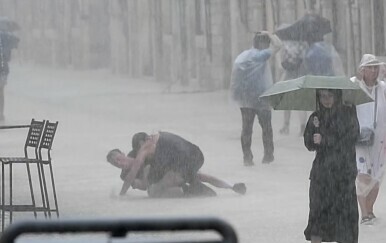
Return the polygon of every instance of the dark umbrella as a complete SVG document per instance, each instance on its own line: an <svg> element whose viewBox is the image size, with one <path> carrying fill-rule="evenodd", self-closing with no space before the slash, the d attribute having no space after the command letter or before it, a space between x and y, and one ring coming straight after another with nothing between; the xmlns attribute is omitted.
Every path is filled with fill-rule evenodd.
<svg viewBox="0 0 386 243"><path fill-rule="evenodd" d="M18 23L6 17L0 17L0 31L4 31L11 32L16 31L20 29L20 27Z"/></svg>
<svg viewBox="0 0 386 243"><path fill-rule="evenodd" d="M17 48L20 40L17 36L9 32L5 32L0 30L0 36L2 45L5 50L6 48L6 51L10 51L12 49Z"/></svg>
<svg viewBox="0 0 386 243"><path fill-rule="evenodd" d="M19 39L18 37L9 32L1 31L0 29L0 71L3 72L8 72L6 67L9 64L7 64L11 59L11 50L18 47Z"/></svg>
<svg viewBox="0 0 386 243"><path fill-rule="evenodd" d="M279 29L274 33L282 40L305 41L321 39L325 34L331 33L332 29L329 20L321 16L314 14L307 14L301 18L291 25Z"/></svg>

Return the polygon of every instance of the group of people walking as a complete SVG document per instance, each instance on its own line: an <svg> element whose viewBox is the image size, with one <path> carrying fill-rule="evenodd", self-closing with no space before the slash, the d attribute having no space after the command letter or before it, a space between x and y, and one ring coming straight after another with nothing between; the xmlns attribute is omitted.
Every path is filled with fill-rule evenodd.
<svg viewBox="0 0 386 243"><path fill-rule="evenodd" d="M319 105L318 109L309 118L304 134L304 142L308 150L317 151L310 174L309 205L310 209L308 224L305 233L306 239L314 243L325 241L348 242L358 242L358 222L359 218L358 203L361 217L360 224L372 224L376 219L374 212L374 206L384 173L385 147L384 143L386 122L385 115L386 83L378 78L380 66L384 65L373 55L365 54L360 63L357 76L351 78L352 82L357 82L375 101L355 106L342 104L342 90L321 90L316 94Z"/></svg>
<svg viewBox="0 0 386 243"><path fill-rule="evenodd" d="M384 173L386 125L386 83L379 79L380 66L384 64L371 54L365 54L359 64L358 74L350 80L356 83L375 101L359 105L347 104L342 100L342 89L318 89L315 97L317 108L306 121L306 112L302 113L303 118L300 124L300 131L304 138L305 147L310 151L316 151L310 174L308 223L304 232L305 238L313 243L332 242L358 243L358 224L369 224L375 221L374 205ZM272 109L267 101L258 98L273 85L272 73L269 59L282 49L281 64L284 70L282 81L307 75L326 76L339 76L344 75L343 67L338 54L333 46L324 40L324 34L312 34L304 42L282 41L274 34L264 31L255 34L251 48L242 52L235 60L233 65L230 90L232 98L239 105L241 114L241 146L244 166L254 166L254 158L251 147L254 121L256 116L262 129L263 150L261 163L270 163L274 161L274 149L272 125ZM111 150L107 156L107 161L122 170L121 177L124 182L120 193L124 195L130 187L148 191L149 196L156 197L183 196L215 196L216 192L203 183L208 183L216 187L230 189L240 194L246 193L246 187L244 183L229 184L215 177L199 172L204 162L204 157L199 147L175 134L164 132L154 134L138 133L133 136L133 149L127 156L118 150ZM280 130L280 134L289 134L289 110L285 115L284 127Z"/></svg>
<svg viewBox="0 0 386 243"><path fill-rule="evenodd" d="M372 224L376 218L374 211L374 205L384 173L386 122L386 112L385 108L386 97L385 82L379 79L380 67L385 64L381 62L372 54L365 54L360 62L357 75L351 78L351 82L356 82L374 101L356 106L344 103L342 99L342 90L332 89L319 89L316 94L317 108L309 117L308 122L301 122L300 129L306 148L311 151L315 151L315 157L310 174L309 203L309 213L308 224L304 232L305 238L313 243L336 241L337 242L358 242L358 224ZM233 66L231 92L233 99L239 104L242 117L241 145L244 156L244 165L248 166L253 165L251 147L251 137L254 118L257 114L262 130L264 151L263 162L273 162L273 151L271 117L271 110L258 97L272 85L272 76L268 60L281 46L288 46L284 49L286 58L280 61L285 72L283 80L292 79L305 75L328 76L340 76L344 75L342 64L338 54L332 45L323 40L323 35L314 35L305 42L288 42L283 45L273 34L259 32L253 40L253 47L241 53L236 59ZM289 131L289 111L287 111L283 128L279 132L287 135ZM255 41L264 42L265 45L257 45ZM288 50L289 46L293 48L291 56ZM266 39L271 41L270 47L267 46ZM358 202L361 218L359 222Z"/></svg>

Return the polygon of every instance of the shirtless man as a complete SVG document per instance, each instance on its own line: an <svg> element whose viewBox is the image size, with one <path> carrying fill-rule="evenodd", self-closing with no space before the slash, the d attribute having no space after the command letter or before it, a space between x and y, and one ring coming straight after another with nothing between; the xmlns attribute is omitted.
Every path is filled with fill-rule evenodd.
<svg viewBox="0 0 386 243"><path fill-rule="evenodd" d="M147 190L150 197L199 196L214 196L217 194L212 190L201 182L206 182L216 187L220 188L231 189L240 194L245 194L246 188L244 183L236 183L233 186L215 177L197 171L201 168L204 161L203 155L200 149L195 145L175 134L165 132L161 132L156 134L148 136L143 133L138 133L133 136L133 150L126 156L118 150L111 150L107 156L107 160L113 165L122 169L121 177L124 182L120 194L124 195L131 186L134 189Z"/></svg>

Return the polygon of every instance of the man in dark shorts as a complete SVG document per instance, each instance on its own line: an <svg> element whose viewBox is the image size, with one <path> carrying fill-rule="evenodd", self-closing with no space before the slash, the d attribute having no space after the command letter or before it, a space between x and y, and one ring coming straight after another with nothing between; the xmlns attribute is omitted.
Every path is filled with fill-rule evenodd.
<svg viewBox="0 0 386 243"><path fill-rule="evenodd" d="M168 132L162 132L149 136L145 133L138 133L133 136L132 144L133 150L126 156L118 150L111 150L107 156L107 160L115 166L122 169L121 178L124 182L120 195L125 194L130 187L143 190L147 188L149 196L154 197L187 196L214 196L217 194L212 190L201 182L206 182L216 187L230 189L240 194L245 194L246 188L244 183L237 183L232 186L225 182L215 177L199 172L198 172L204 161L204 157L199 147L193 144L179 136Z"/></svg>

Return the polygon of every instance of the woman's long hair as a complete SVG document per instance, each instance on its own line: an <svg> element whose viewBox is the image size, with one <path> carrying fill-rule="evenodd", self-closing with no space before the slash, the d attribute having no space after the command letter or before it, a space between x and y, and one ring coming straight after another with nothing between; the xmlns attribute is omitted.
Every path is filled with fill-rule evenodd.
<svg viewBox="0 0 386 243"><path fill-rule="evenodd" d="M325 124L326 127L329 127L331 121L333 117L337 116L337 114L339 110L343 103L342 100L342 90L334 89L318 89L316 93L317 105L318 117L321 122ZM331 108L327 108L322 105L320 101L320 93L322 90L326 90L334 95L334 102Z"/></svg>
<svg viewBox="0 0 386 243"><path fill-rule="evenodd" d="M342 95L342 90L338 89L317 89L316 92L316 109L319 111L321 111L325 109L329 109L331 108L325 108L320 102L320 92L324 90L325 90L333 94L334 98L334 103L331 109L334 109L335 109L343 104Z"/></svg>

